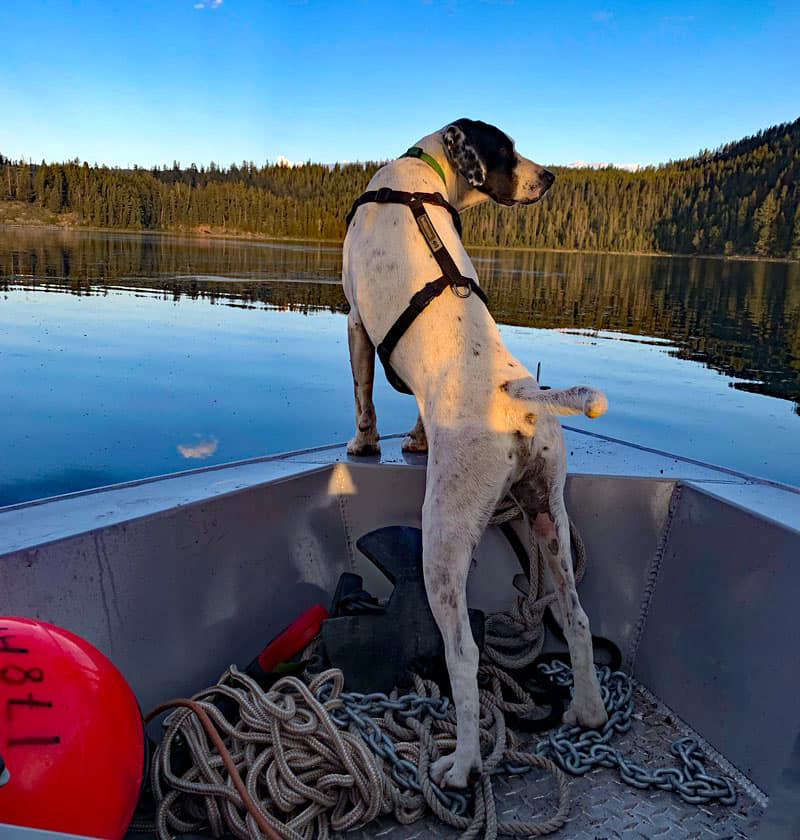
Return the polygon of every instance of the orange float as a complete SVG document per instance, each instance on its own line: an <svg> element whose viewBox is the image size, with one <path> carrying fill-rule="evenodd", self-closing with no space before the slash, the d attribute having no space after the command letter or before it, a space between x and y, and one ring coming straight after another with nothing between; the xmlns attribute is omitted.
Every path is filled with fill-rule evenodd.
<svg viewBox="0 0 800 840"><path fill-rule="evenodd" d="M28 618L0 618L0 751L6 772L0 771L0 823L119 840L127 830L139 797L145 765L145 738L140 710L131 689L115 666L88 642L61 628Z"/></svg>

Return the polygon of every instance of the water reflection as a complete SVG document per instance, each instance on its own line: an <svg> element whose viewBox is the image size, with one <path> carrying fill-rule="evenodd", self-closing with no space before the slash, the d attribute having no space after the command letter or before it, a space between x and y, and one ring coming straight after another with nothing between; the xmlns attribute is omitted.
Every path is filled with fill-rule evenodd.
<svg viewBox="0 0 800 840"><path fill-rule="evenodd" d="M497 321L510 325L602 331L665 339L675 345L674 355L703 363L736 379L734 388L792 400L800 414L800 264L791 263L474 249L475 262ZM106 293L110 284L160 290L166 299L201 298L235 307L267 306L290 311L347 311L340 285L341 251L334 243L294 243L192 238L152 234L140 235L8 228L0 231L0 282L7 288L32 285L41 290L68 291L77 295Z"/></svg>
<svg viewBox="0 0 800 840"><path fill-rule="evenodd" d="M211 457L217 451L219 442L216 437L204 437L200 435L195 435L196 441L189 444L180 444L176 447L178 452L183 458L190 459L203 459Z"/></svg>

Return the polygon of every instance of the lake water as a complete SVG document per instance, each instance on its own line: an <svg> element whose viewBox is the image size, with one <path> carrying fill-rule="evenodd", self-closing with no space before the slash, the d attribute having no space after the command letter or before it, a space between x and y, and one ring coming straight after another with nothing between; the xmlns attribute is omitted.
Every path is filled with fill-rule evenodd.
<svg viewBox="0 0 800 840"><path fill-rule="evenodd" d="M329 244L291 244L124 234L0 228L0 505L205 465L347 440L353 433L353 410L339 247ZM800 271L798 264L471 249L479 274L508 347L532 370L541 361L543 383L556 387L586 383L603 389L611 408L602 419L569 418L568 424L784 482L800 485ZM379 428L384 434L406 431L417 417L413 398L395 393L378 371L375 386Z"/></svg>

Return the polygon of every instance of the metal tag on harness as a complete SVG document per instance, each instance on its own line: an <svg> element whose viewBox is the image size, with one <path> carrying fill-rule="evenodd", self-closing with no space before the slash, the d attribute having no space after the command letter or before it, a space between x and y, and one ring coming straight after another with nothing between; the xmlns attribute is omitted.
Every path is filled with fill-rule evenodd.
<svg viewBox="0 0 800 840"><path fill-rule="evenodd" d="M419 228L427 241L432 251L437 251L441 249L443 245L434 228L430 219L427 214L421 214L417 220Z"/></svg>

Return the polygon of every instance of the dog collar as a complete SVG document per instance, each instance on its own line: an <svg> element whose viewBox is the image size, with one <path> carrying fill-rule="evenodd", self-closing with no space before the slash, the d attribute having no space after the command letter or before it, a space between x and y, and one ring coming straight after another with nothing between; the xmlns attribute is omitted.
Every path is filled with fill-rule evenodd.
<svg viewBox="0 0 800 840"><path fill-rule="evenodd" d="M446 182L445 175L441 166L432 156L422 150L420 147L415 146L408 149L408 151L400 157L412 157L425 161L438 174L446 186Z"/></svg>

